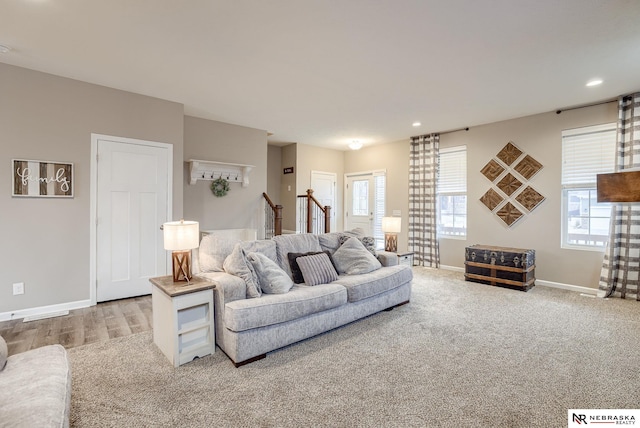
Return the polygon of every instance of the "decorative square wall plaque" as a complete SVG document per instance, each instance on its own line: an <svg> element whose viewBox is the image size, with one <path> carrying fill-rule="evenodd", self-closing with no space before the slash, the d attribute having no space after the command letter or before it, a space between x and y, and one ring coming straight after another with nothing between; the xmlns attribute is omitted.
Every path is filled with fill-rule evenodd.
<svg viewBox="0 0 640 428"><path fill-rule="evenodd" d="M542 201L546 198L540 194L534 189L530 186L527 186L520 194L515 197L515 200L523 206L527 210L530 212L534 210Z"/></svg>
<svg viewBox="0 0 640 428"><path fill-rule="evenodd" d="M519 180L510 173L509 172L506 176L497 183L497 187L509 196L519 189L522 184Z"/></svg>
<svg viewBox="0 0 640 428"><path fill-rule="evenodd" d="M542 169L543 165L529 155L526 155L513 169L525 178L525 179L529 180Z"/></svg>
<svg viewBox="0 0 640 428"><path fill-rule="evenodd" d="M509 166L519 157L524 153L511 142L509 142L497 155L498 159L499 159Z"/></svg>
<svg viewBox="0 0 640 428"><path fill-rule="evenodd" d="M483 204L492 211L501 203L504 199L499 193L492 189L490 189L479 199Z"/></svg>
<svg viewBox="0 0 640 428"><path fill-rule="evenodd" d="M506 169L495 160L491 159L485 166L481 171L484 176L492 182L496 180Z"/></svg>
<svg viewBox="0 0 640 428"><path fill-rule="evenodd" d="M49 161L36 161L32 160L12 159L12 197L42 197L73 198L73 164Z"/></svg>
<svg viewBox="0 0 640 428"><path fill-rule="evenodd" d="M518 220L523 216L523 213L510 203L512 202L507 202L504 206L497 211L496 214L507 226L511 226Z"/></svg>

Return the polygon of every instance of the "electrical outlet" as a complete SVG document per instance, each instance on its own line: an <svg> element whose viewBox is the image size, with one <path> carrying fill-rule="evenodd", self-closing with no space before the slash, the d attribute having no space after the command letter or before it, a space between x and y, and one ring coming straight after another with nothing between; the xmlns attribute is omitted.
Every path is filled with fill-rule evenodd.
<svg viewBox="0 0 640 428"><path fill-rule="evenodd" d="M24 283L22 282L18 283L14 283L13 286L13 295L20 295L24 294Z"/></svg>

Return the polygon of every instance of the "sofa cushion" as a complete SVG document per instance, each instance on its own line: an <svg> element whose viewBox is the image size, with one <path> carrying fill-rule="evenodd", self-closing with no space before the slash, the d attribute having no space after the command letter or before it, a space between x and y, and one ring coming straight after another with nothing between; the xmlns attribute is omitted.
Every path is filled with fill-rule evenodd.
<svg viewBox="0 0 640 428"><path fill-rule="evenodd" d="M303 256L296 259L298 265L300 269L306 285L311 286L332 282L338 279L338 274L328 254L324 252L318 254Z"/></svg>
<svg viewBox="0 0 640 428"><path fill-rule="evenodd" d="M287 234L285 235L279 235L272 238L276 243L277 261L281 268L291 277L293 277L290 268L287 255L289 253L298 253L319 252L323 251L319 243L318 236L313 234Z"/></svg>
<svg viewBox="0 0 640 428"><path fill-rule="evenodd" d="M412 280L413 276L411 268L405 265L397 265L379 269L372 272L359 275L342 275L332 284L342 284L347 290L349 302L354 302L374 296L396 288Z"/></svg>
<svg viewBox="0 0 640 428"><path fill-rule="evenodd" d="M355 237L351 237L344 242L336 251L333 255L334 262L339 273L344 273L350 275L362 274L370 272L380 268L381 266L380 262L367 250L359 239Z"/></svg>
<svg viewBox="0 0 640 428"><path fill-rule="evenodd" d="M329 233L319 234L318 237L319 243L323 251L329 251L330 254L332 254L341 246L340 238L345 235L341 232L333 232Z"/></svg>
<svg viewBox="0 0 640 428"><path fill-rule="evenodd" d="M0 336L0 371L1 371L5 368L8 355L8 348L6 343L2 336Z"/></svg>
<svg viewBox="0 0 640 428"><path fill-rule="evenodd" d="M255 252L249 252L247 255L247 259L251 264L256 275L261 289L263 293L274 294L280 294L287 293L293 285L292 279L279 267L277 263L273 261L263 254Z"/></svg>
<svg viewBox="0 0 640 428"><path fill-rule="evenodd" d="M0 375L2 386L0 390L0 426L13 427L69 427L69 420L71 389L71 369L66 350L60 345L50 345L15 354L8 358L6 368Z"/></svg>
<svg viewBox="0 0 640 428"><path fill-rule="evenodd" d="M240 246L244 249L246 254L253 252L260 253L264 255L277 264L277 259L276 244L273 240L267 239L260 240L244 241L240 242Z"/></svg>
<svg viewBox="0 0 640 428"><path fill-rule="evenodd" d="M225 260L231 253L236 245L240 240L236 235L228 234L208 234L203 237L200 243L199 250L199 266L201 272L217 272L224 271L223 264Z"/></svg>
<svg viewBox="0 0 640 428"><path fill-rule="evenodd" d="M337 307L347 303L347 290L344 286L333 283L323 284L312 287L304 285L295 285L287 294L275 294L269 295L265 294L259 299L247 299L234 301L226 304L224 314L224 325L227 329L237 332L271 325L289 321Z"/></svg>

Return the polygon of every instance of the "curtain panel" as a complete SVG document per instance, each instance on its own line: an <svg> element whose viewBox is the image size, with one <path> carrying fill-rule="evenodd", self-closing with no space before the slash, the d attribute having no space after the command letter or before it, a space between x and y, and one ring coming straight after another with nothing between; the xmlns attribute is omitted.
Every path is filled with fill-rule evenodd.
<svg viewBox="0 0 640 428"><path fill-rule="evenodd" d="M640 204L632 205L613 205L611 215L610 236L605 250L599 285L600 289L604 291L605 297L633 298L640 300L639 286L640 272ZM617 127L616 158L616 172L632 168L640 168L640 92L622 97L618 100L619 112Z"/></svg>
<svg viewBox="0 0 640 428"><path fill-rule="evenodd" d="M420 266L438 267L440 262L438 240L437 242L436 218L437 214L436 209L436 183L438 170L439 134L431 134L411 138L410 145L409 186L409 208L408 249L414 253L414 263Z"/></svg>

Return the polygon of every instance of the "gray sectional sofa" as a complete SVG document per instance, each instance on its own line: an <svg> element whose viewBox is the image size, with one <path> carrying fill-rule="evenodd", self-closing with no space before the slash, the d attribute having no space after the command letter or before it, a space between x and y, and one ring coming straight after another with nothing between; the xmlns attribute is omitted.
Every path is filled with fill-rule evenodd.
<svg viewBox="0 0 640 428"><path fill-rule="evenodd" d="M215 329L216 343L229 357L237 367L265 357L268 352L333 329L383 310L388 310L409 302L411 293L412 269L405 265L398 265L396 253L378 252L379 268L366 273L349 275L340 274L335 281L310 286L304 283L296 284L287 292L279 294L262 294L258 297L250 285L250 275L245 275L232 266L233 252L244 255L259 252L275 262L289 277L293 277L288 254L323 252L336 256L345 233L353 236L354 232L335 232L321 235L303 234L283 235L267 240L237 243L224 262L227 271L195 272L200 276L210 279L214 282ZM213 251L212 246L203 245L204 239L196 257L201 263L194 263L194 268L199 270Z"/></svg>
<svg viewBox="0 0 640 428"><path fill-rule="evenodd" d="M69 427L69 421L71 390L71 372L66 350L60 345L52 345L34 349L7 357L7 348L4 339L0 336L0 427Z"/></svg>

